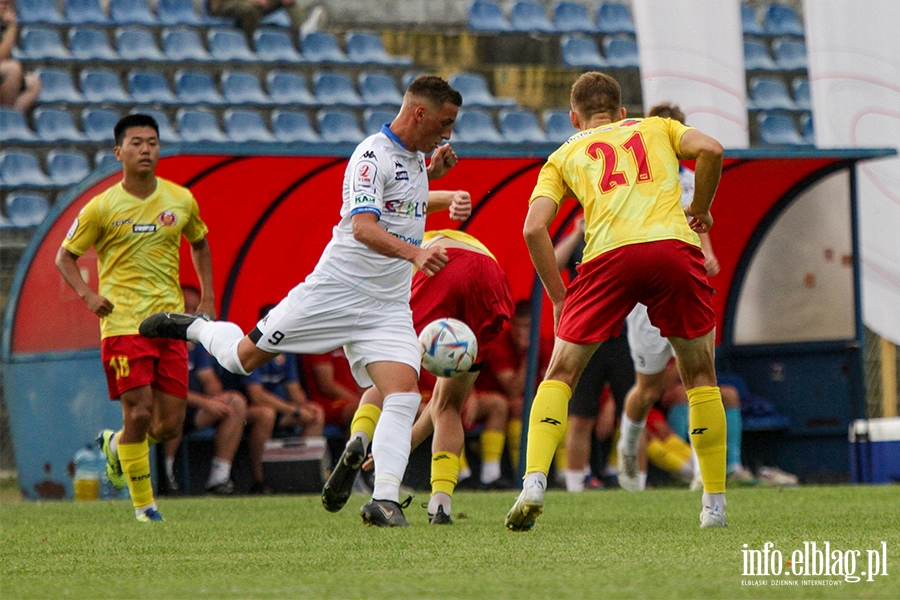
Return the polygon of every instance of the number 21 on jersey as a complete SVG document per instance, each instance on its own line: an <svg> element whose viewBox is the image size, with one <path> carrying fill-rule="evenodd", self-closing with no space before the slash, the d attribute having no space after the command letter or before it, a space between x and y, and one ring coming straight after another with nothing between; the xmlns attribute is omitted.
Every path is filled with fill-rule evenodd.
<svg viewBox="0 0 900 600"><path fill-rule="evenodd" d="M608 193L621 185L630 185L625 171L618 170L618 155L616 146L607 142L594 142L587 147L586 152L592 159L602 161L603 170L599 186L601 193ZM646 146L640 132L636 131L620 146L626 150L636 164L637 174L637 184L652 181L652 175L647 157Z"/></svg>

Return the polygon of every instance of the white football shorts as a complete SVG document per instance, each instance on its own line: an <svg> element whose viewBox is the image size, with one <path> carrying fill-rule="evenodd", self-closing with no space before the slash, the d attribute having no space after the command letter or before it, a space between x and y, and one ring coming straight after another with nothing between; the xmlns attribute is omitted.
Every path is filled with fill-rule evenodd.
<svg viewBox="0 0 900 600"><path fill-rule="evenodd" d="M413 326L412 313L407 301L379 300L356 291L339 282L324 278L311 276L297 286L256 325L262 334L256 345L262 350L275 353L320 354L342 347L351 366L353 377L362 388L374 385L366 370L368 363L384 361L397 362L410 365L419 373L421 361L421 349Z"/></svg>
<svg viewBox="0 0 900 600"><path fill-rule="evenodd" d="M638 303L626 318L628 344L636 372L647 375L654 375L664 371L669 360L674 355L671 345L661 334L659 329L651 324L646 306Z"/></svg>

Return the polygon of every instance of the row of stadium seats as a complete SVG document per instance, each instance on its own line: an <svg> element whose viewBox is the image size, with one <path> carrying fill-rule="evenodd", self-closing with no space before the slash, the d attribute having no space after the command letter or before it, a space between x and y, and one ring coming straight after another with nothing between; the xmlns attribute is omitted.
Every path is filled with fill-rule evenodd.
<svg viewBox="0 0 900 600"><path fill-rule="evenodd" d="M5 215L0 213L0 229L30 229L40 224L49 212L50 204L46 195L30 192L16 192L7 196L3 204Z"/></svg>
<svg viewBox="0 0 900 600"><path fill-rule="evenodd" d="M23 61L142 61L179 63L193 61L204 63L216 62L311 63L356 64L361 65L408 66L412 64L412 57L392 56L386 52L380 37L370 33L352 31L345 34L345 51L335 35L328 32L313 32L302 36L299 50L287 31L281 29L263 28L254 32L252 49L243 32L237 29L220 27L207 30L205 44L198 30L184 27L163 29L159 35L160 44L154 31L143 28L121 27L113 31L114 47L106 30L94 27L77 26L69 28L66 43L58 29L43 27L27 27L22 30L19 45L14 52L14 57Z"/></svg>
<svg viewBox="0 0 900 600"><path fill-rule="evenodd" d="M772 44L773 51L771 55L765 43L754 40L743 40L744 51L745 71L794 71L807 69L807 54L805 44L801 41L786 39L775 39Z"/></svg>
<svg viewBox="0 0 900 600"><path fill-rule="evenodd" d="M26 150L11 150L0 153L0 182L5 186L31 188L66 187L82 181L92 170L91 161L84 152L77 150L51 150L46 155L46 175L40 164L40 159L37 154ZM94 168L116 159L110 150L95 154L93 161Z"/></svg>
<svg viewBox="0 0 900 600"><path fill-rule="evenodd" d="M229 19L210 16L207 12L196 13L192 0L157 0L153 2L146 0L109 0L105 2L98 0L64 0L64 9L61 14L58 9L56 0L25 0L17 3L19 22L25 24L37 23L54 24L92 24L115 25L119 24L170 25L180 24L189 25L210 25L228 23ZM158 7L155 12L151 9L151 3ZM104 9L104 5L108 5L108 12Z"/></svg>
<svg viewBox="0 0 900 600"><path fill-rule="evenodd" d="M756 9L748 4L741 4L741 13L742 31L745 36L791 36L804 37L804 28L796 11L791 7L786 5L773 3L763 8L763 18L761 24L758 18Z"/></svg>
<svg viewBox="0 0 900 600"><path fill-rule="evenodd" d="M751 78L749 85L749 96L748 109L752 111L757 110L764 110L807 111L811 110L811 102L809 80L805 77L797 77L791 82L792 94L788 90L787 86L781 79L761 78Z"/></svg>
<svg viewBox="0 0 900 600"><path fill-rule="evenodd" d="M813 146L815 143L812 117L809 113L801 114L799 129L794 119L791 115L779 112L769 113L764 112L757 115L757 123L760 141L763 146Z"/></svg>
<svg viewBox="0 0 900 600"><path fill-rule="evenodd" d="M383 124L392 121L396 114L395 110L368 109L362 112L362 128L358 112L349 110L323 109L316 112L318 132L305 111L275 110L270 114L271 129L266 123L265 112L249 109L226 109L221 114L224 131L219 125L219 113L211 110L182 108L174 112L177 129L173 128L167 112L158 109L140 107L131 111L151 114L159 123L161 141L166 142L285 142L289 143L342 142L359 142L367 135L377 132ZM4 148L13 145L24 146L65 142L83 146L112 145L112 128L121 116L119 112L107 109L84 109L81 114L82 130L77 127L70 111L46 108L35 111L36 133L30 130L21 114L7 109L0 110L0 126ZM454 128L453 141L480 143L562 142L575 132L569 120L568 110L545 110L543 126L535 113L527 110L505 109L500 111L496 120L490 112L474 109L461 110Z"/></svg>
<svg viewBox="0 0 900 600"><path fill-rule="evenodd" d="M591 33L620 33L635 34L635 27L629 8L623 4L608 2L601 3L597 8L592 19L588 7L577 2L559 2L552 8L552 21L548 16L542 2L518 0L512 4L508 19L498 2L477 0L470 6L468 23L469 29L478 31L564 33L580 32Z"/></svg>
<svg viewBox="0 0 900 600"><path fill-rule="evenodd" d="M607 37L602 40L603 52L602 55L595 39L581 34L561 37L561 51L563 64L570 67L585 69L623 68L639 68L640 64L636 41L630 37Z"/></svg>

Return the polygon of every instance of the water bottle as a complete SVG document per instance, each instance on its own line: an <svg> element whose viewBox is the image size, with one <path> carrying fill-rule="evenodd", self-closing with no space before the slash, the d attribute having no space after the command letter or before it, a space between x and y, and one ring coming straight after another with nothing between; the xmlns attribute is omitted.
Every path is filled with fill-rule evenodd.
<svg viewBox="0 0 900 600"><path fill-rule="evenodd" d="M77 452L74 457L75 470L73 482L74 494L74 499L77 501L97 500L99 498L100 486L100 473L97 468L97 462L95 450L90 443Z"/></svg>

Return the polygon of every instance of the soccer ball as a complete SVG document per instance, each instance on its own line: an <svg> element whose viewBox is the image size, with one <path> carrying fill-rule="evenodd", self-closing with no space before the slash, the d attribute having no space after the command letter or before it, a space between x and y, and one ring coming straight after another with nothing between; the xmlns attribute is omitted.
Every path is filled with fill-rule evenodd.
<svg viewBox="0 0 900 600"><path fill-rule="evenodd" d="M419 340L422 351L422 366L429 372L438 377L456 377L468 371L472 366L477 356L478 350L476 337L470 328L462 321L450 318L436 320L427 325L420 333Z"/></svg>

